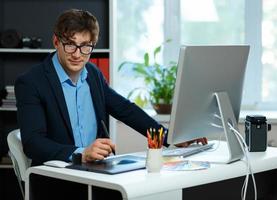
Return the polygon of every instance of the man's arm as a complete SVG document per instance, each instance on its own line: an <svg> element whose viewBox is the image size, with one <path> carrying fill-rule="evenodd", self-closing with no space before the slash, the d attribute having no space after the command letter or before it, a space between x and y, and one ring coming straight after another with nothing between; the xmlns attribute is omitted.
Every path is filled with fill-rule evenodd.
<svg viewBox="0 0 277 200"><path fill-rule="evenodd" d="M52 140L48 132L51 126L47 114L48 110L45 109L46 105L45 99L42 98L43 89L37 87L37 81L33 80L32 76L22 76L16 80L15 87L15 91L17 102L17 109L18 123L20 128L23 146L23 150L28 157L32 159L33 163L40 164L45 161L50 160L56 159L63 160L67 161L69 157L76 148L73 144L63 144ZM58 112L58 111L53 108L53 112ZM62 121L60 126L62 129ZM48 93L47 95L52 95Z"/></svg>

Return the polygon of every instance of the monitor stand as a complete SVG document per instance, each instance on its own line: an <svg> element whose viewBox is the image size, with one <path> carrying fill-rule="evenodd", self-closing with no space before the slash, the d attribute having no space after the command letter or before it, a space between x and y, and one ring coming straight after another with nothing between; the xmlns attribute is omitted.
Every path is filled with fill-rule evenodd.
<svg viewBox="0 0 277 200"><path fill-rule="evenodd" d="M221 164L226 164L240 160L244 157L243 151L237 138L235 134L229 127L228 122L232 125L234 129L238 130L237 122L235 118L228 94L225 92L219 92L215 93L214 92L216 103L217 101L220 117L220 119L222 122L223 127L226 139L226 141L209 141L209 143L214 143L212 151L205 151L190 157L189 159L195 161L207 161L212 163Z"/></svg>
<svg viewBox="0 0 277 200"><path fill-rule="evenodd" d="M215 95L218 106L225 135L228 149L229 151L229 157L223 162L228 163L229 163L242 159L244 156L243 151L241 147L237 137L233 131L230 128L228 124L229 122L233 127L234 129L238 130L237 120L235 118L231 103L228 94L225 92L218 92L213 94L215 94Z"/></svg>

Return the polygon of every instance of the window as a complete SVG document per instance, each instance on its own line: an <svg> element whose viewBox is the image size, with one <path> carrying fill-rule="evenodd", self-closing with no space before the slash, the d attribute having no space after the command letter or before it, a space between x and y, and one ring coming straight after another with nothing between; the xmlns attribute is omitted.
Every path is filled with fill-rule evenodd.
<svg viewBox="0 0 277 200"><path fill-rule="evenodd" d="M163 26L164 14L163 1L159 0L145 0L135 1L125 0L117 1L116 9L117 15L117 32L115 37L117 45L116 44L114 57L115 57L114 65L117 69L121 62L125 61L142 62L145 51L150 51L164 40L163 37ZM115 86L118 92L123 95L127 96L131 86L138 87L142 85L142 81L134 78L132 71L127 69L129 67L125 67L122 72L115 74Z"/></svg>
<svg viewBox="0 0 277 200"><path fill-rule="evenodd" d="M277 7L277 0L263 0L262 3L263 12L262 10L263 17L262 20L262 67L263 65L262 72L262 89L261 94L263 103L266 103L272 106L277 104L277 47L277 17L276 13Z"/></svg>
<svg viewBox="0 0 277 200"><path fill-rule="evenodd" d="M243 1L239 0L235 0L231 1L227 0L182 0L180 8L181 8L181 44L240 44L244 43L244 5Z"/></svg>
<svg viewBox="0 0 277 200"><path fill-rule="evenodd" d="M130 4L129 0L121 0L117 2L117 28L116 67L123 61L130 60L135 61L142 60L143 53L148 50L152 49L166 39L172 39L172 42L166 45L164 49L164 58L165 62L178 59L178 52L180 44L249 44L251 48L245 77L243 96L242 109L277 109L277 17L276 13L277 7L277 0L252 1L230 0L153 0L134 1ZM129 91L126 82L130 81L134 82L131 72L125 72L117 75L115 87L122 93L126 95ZM137 81L135 86L139 86L142 82ZM131 78L126 81L126 75ZM120 78L123 73L125 78Z"/></svg>

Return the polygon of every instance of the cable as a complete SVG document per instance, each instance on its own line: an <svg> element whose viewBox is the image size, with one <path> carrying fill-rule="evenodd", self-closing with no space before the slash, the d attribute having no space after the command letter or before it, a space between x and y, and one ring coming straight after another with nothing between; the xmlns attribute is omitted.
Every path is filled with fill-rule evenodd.
<svg viewBox="0 0 277 200"><path fill-rule="evenodd" d="M237 131L229 122L228 124L229 128L234 132L236 137L237 137L239 143L244 154L247 167L247 175L246 175L244 183L242 187L241 195L241 199L244 200L246 199L247 190L248 186L249 175L251 174L252 182L253 180L254 194L255 200L257 200L257 189L254 175L252 169L251 164L250 162L248 152L249 154L248 148L244 140L239 131Z"/></svg>
<svg viewBox="0 0 277 200"><path fill-rule="evenodd" d="M248 154L248 150L247 146L244 141L242 137L238 131L233 128L233 130L231 127L231 131L232 130L235 132L238 139L245 155L246 159L247 167L249 171L248 172L247 177L245 181L244 188L244 192L242 193L243 195L243 199L247 198L246 197L248 182L249 175L250 173L253 181L253 182L255 194L255 200L256 198L256 186L254 177L250 163Z"/></svg>
<svg viewBox="0 0 277 200"><path fill-rule="evenodd" d="M219 147L222 140L222 138L223 134L219 133L218 136L217 142L218 141L219 141L216 146L217 147L215 147L210 150L206 150L206 152L211 152L216 151ZM222 129L224 129L223 126L215 123L210 123L211 126L216 128L224 130ZM214 117L221 119L220 116L219 116L216 114L214 114Z"/></svg>
<svg viewBox="0 0 277 200"><path fill-rule="evenodd" d="M228 122L228 125L231 131L233 131L240 145L242 150L245 157L246 164L247 168L247 172L244 183L243 184L241 192L241 199L244 200L246 199L247 190L248 186L249 176L251 173L251 176L253 183L255 198L255 200L257 200L257 191L255 179L250 162L248 154L249 153L248 148L244 140L239 131L234 128L232 124ZM211 124L212 126L218 128L222 128L224 127L218 124L212 123ZM218 119L222 119L220 115L216 114L213 115L213 116Z"/></svg>
<svg viewBox="0 0 277 200"><path fill-rule="evenodd" d="M246 160L247 167L248 171L244 184L242 188L242 199L245 200L247 191L249 176L250 173L253 181L254 190L255 194L255 200L257 199L257 193L255 180L254 175L252 171L252 168L249 160L248 151L247 145L245 144L244 140L241 135L232 125L228 124L231 130L234 131L237 138L244 153Z"/></svg>

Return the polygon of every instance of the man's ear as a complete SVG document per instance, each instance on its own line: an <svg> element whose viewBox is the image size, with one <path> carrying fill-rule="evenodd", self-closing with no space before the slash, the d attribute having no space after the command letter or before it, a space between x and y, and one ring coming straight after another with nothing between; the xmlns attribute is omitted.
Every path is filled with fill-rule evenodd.
<svg viewBox="0 0 277 200"><path fill-rule="evenodd" d="M58 38L54 33L52 39L53 45L55 48L56 50L58 47L59 39Z"/></svg>

